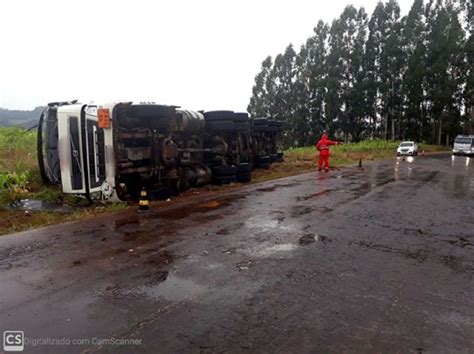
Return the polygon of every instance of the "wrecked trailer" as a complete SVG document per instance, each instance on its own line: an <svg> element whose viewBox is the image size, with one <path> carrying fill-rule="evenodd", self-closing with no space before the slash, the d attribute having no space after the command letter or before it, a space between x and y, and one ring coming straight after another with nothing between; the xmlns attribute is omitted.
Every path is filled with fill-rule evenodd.
<svg viewBox="0 0 474 354"><path fill-rule="evenodd" d="M179 107L153 104L136 104L132 102L125 102L102 104L83 104L72 101L50 103L41 116L38 127L38 162L44 183L61 185L64 193L82 195L91 200L101 200L118 201L138 198L142 188L146 188L152 196L158 198L212 182L219 184L250 181L255 158L261 154L259 146L267 146L253 135L248 113L235 113L231 111L198 112L180 109Z"/></svg>

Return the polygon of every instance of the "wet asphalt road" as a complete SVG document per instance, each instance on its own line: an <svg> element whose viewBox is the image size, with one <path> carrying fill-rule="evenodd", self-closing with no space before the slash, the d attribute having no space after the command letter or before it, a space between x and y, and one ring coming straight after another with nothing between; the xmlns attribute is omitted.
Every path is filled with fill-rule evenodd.
<svg viewBox="0 0 474 354"><path fill-rule="evenodd" d="M312 173L251 186L216 197L197 196L171 206L156 208L148 215L127 214L0 237L0 330L23 330L27 339L26 352L224 352L384 352L474 353L474 159L442 155L404 160L399 159L367 164L361 169L354 167L324 173ZM52 341L63 339L69 346L51 345ZM123 339L136 339L135 344L123 345ZM115 345L101 343L102 339L115 340ZM51 344L41 346L40 339Z"/></svg>

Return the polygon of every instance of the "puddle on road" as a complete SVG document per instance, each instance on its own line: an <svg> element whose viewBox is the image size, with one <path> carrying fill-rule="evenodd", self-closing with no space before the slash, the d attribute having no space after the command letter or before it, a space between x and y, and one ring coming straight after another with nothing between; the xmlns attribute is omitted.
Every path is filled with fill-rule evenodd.
<svg viewBox="0 0 474 354"><path fill-rule="evenodd" d="M289 243L285 244L279 244L269 247L264 248L257 250L254 251L256 252L251 252L255 255L264 257L282 253L290 252L296 249L297 247L296 245Z"/></svg>
<svg viewBox="0 0 474 354"><path fill-rule="evenodd" d="M32 199L22 199L17 201L10 204L6 209L15 210L35 211L46 212L71 213L75 210L73 207L61 204Z"/></svg>
<svg viewBox="0 0 474 354"><path fill-rule="evenodd" d="M275 218L262 215L258 215L249 218L245 221L244 226L248 229L255 229L267 231L272 230L279 230L287 232L294 231L296 228L292 225L286 225L282 224L284 219L280 216L275 217Z"/></svg>

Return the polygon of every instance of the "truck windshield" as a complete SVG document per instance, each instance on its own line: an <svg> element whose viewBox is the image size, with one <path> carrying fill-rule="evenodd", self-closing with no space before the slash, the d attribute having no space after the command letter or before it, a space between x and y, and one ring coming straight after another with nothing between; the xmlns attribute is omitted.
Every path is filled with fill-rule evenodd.
<svg viewBox="0 0 474 354"><path fill-rule="evenodd" d="M472 139L467 137L458 137L457 139L456 137L455 143L458 144L471 144Z"/></svg>

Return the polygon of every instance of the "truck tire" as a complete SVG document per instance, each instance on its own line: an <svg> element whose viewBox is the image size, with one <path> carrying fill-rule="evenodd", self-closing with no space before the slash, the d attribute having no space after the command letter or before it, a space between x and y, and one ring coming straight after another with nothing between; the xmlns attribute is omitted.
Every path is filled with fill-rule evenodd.
<svg viewBox="0 0 474 354"><path fill-rule="evenodd" d="M271 163L270 162L264 163L260 162L256 164L256 168L259 169L270 169L271 165Z"/></svg>
<svg viewBox="0 0 474 354"><path fill-rule="evenodd" d="M245 113L235 113L233 118L234 122L247 122L248 120L248 114L244 112Z"/></svg>
<svg viewBox="0 0 474 354"><path fill-rule="evenodd" d="M210 111L204 113L204 117L207 122L222 121L234 121L235 112L231 111Z"/></svg>
<svg viewBox="0 0 474 354"><path fill-rule="evenodd" d="M239 163L241 164L237 165L237 174L251 172L252 168L252 166L249 162L245 162L243 163Z"/></svg>
<svg viewBox="0 0 474 354"><path fill-rule="evenodd" d="M250 126L248 122L235 122L235 129L238 131L248 131L250 130Z"/></svg>
<svg viewBox="0 0 474 354"><path fill-rule="evenodd" d="M261 132L266 133L275 131L273 129L273 128L266 125L256 125L258 126L254 126L253 129L254 132Z"/></svg>
<svg viewBox="0 0 474 354"><path fill-rule="evenodd" d="M233 176L213 176L213 178L212 179L214 184L221 185L233 183L237 182L236 175L231 175Z"/></svg>
<svg viewBox="0 0 474 354"><path fill-rule="evenodd" d="M258 169L269 169L271 165L271 163L270 156L266 155L264 156L260 156L257 160L256 166L254 166Z"/></svg>
<svg viewBox="0 0 474 354"><path fill-rule="evenodd" d="M236 174L237 172L237 167L234 165L222 165L220 166L215 166L211 168L213 177L214 176L220 176L218 177L227 176L232 176Z"/></svg>
<svg viewBox="0 0 474 354"><path fill-rule="evenodd" d="M277 154L276 162L283 162L284 160L284 153L282 152L277 152L276 156Z"/></svg>
<svg viewBox="0 0 474 354"><path fill-rule="evenodd" d="M218 121L206 121L206 129L213 131L222 131L227 132L232 131L236 131L235 123L231 120L227 121L223 121L222 120Z"/></svg>
<svg viewBox="0 0 474 354"><path fill-rule="evenodd" d="M247 183L251 181L252 179L252 177L251 172L241 172L243 173L238 173L236 176L237 182L243 183Z"/></svg>
<svg viewBox="0 0 474 354"><path fill-rule="evenodd" d="M270 156L266 155L265 156L261 156L257 158L257 164L262 164L271 163Z"/></svg>
<svg viewBox="0 0 474 354"><path fill-rule="evenodd" d="M255 118L253 121L253 125L255 126L262 125L268 125L268 119L266 118Z"/></svg>

